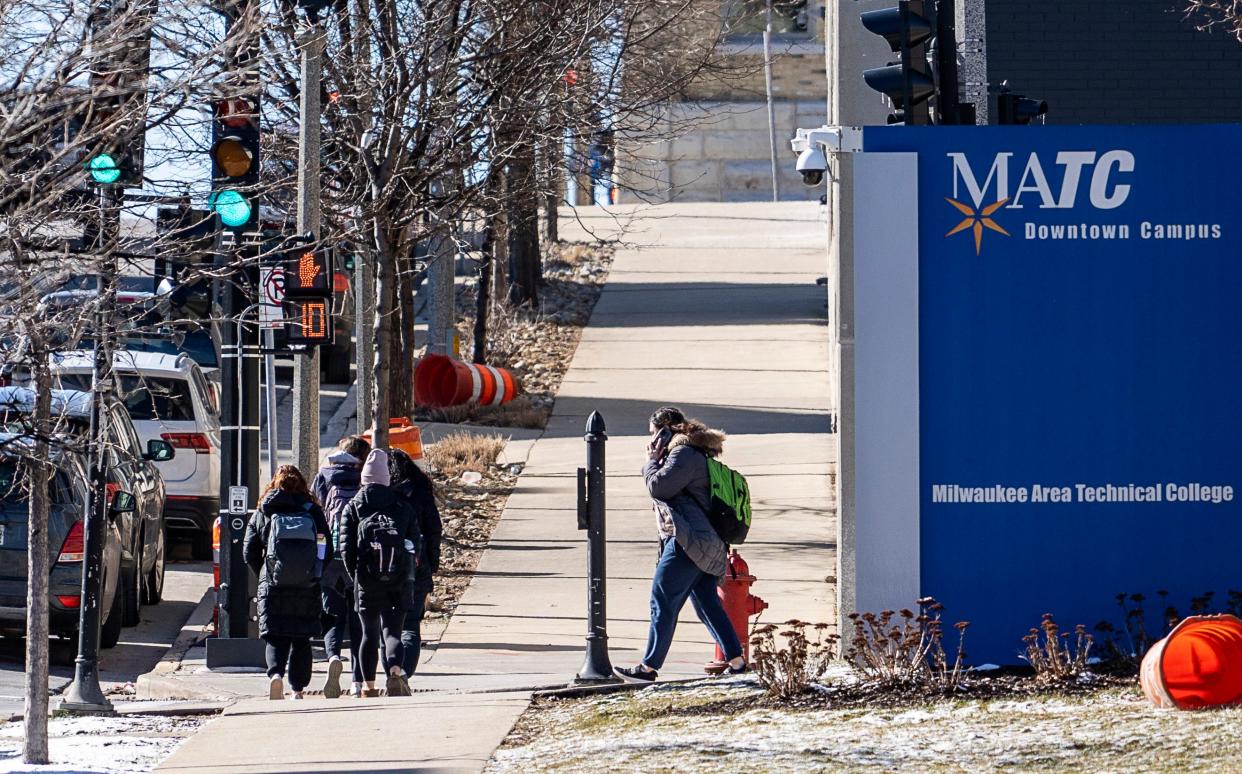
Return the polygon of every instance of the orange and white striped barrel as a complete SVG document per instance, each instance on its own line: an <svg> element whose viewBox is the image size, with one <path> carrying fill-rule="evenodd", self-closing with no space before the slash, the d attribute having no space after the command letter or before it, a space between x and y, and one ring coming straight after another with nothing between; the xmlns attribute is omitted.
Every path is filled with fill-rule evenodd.
<svg viewBox="0 0 1242 774"><path fill-rule="evenodd" d="M1167 636L1153 645L1143 659L1140 671L1140 684L1145 695L1157 706L1169 708L1194 709L1207 707L1236 705L1242 703L1242 621L1232 615L1190 616L1180 622Z"/></svg>
<svg viewBox="0 0 1242 774"><path fill-rule="evenodd" d="M421 359L415 369L414 380L415 401L420 405L433 408L440 408L472 402L492 406L504 404L516 397L520 388L518 381L509 370L498 367L466 363L441 355L428 355Z"/></svg>

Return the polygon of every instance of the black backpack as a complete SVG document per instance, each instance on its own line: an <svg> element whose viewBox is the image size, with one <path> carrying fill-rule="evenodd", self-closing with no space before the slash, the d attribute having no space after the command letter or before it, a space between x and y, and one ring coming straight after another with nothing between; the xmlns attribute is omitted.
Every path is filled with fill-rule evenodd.
<svg viewBox="0 0 1242 774"><path fill-rule="evenodd" d="M319 538L310 503L306 503L302 512L272 514L270 518L265 565L267 582L277 588L303 588L313 584L322 576L323 564L318 543Z"/></svg>
<svg viewBox="0 0 1242 774"><path fill-rule="evenodd" d="M357 576L368 585L397 588L411 576L412 554L406 549L404 531L399 529L397 523L388 513L374 512L359 520L357 541L358 561Z"/></svg>

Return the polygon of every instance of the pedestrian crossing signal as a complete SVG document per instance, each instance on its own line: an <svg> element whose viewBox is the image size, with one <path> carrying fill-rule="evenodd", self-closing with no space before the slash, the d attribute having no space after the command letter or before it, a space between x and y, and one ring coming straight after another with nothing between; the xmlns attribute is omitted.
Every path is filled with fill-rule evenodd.
<svg viewBox="0 0 1242 774"><path fill-rule="evenodd" d="M290 299L285 300L287 340L289 344L313 346L331 344L334 337L333 323L330 299Z"/></svg>

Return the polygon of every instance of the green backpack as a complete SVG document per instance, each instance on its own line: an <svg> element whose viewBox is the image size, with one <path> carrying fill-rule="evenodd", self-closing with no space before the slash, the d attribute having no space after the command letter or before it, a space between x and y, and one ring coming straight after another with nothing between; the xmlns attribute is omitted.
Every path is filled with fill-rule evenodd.
<svg viewBox="0 0 1242 774"><path fill-rule="evenodd" d="M708 457L707 461L711 490L711 499L708 515L711 525L724 542L731 545L741 544L745 541L751 524L752 510L748 484L743 476L714 458Z"/></svg>

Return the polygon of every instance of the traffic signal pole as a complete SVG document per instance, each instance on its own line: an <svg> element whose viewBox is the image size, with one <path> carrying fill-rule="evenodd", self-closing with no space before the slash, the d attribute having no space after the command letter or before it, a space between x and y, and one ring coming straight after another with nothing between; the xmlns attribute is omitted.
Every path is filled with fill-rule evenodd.
<svg viewBox="0 0 1242 774"><path fill-rule="evenodd" d="M103 406L112 389L112 352L111 329L115 312L116 270L116 241L119 231L119 196L112 185L104 185L99 187L100 217L97 246L100 264L95 332L96 343L92 381L92 396L90 416L90 496L84 520L84 549L78 641L74 677L59 707L61 711L94 714L111 714L115 709L102 691L99 681L98 662L102 617L101 605L103 548L108 506L107 487L108 434L105 428L108 421ZM118 582L116 593L123 594Z"/></svg>
<svg viewBox="0 0 1242 774"><path fill-rule="evenodd" d="M317 242L321 242L320 207L321 101L322 60L325 43L323 27L315 20L309 20L298 36L301 53L300 116L297 201L297 227L300 235L312 235ZM318 468L320 424L320 349L312 345L303 356L295 356L294 375L293 445L296 464L309 480Z"/></svg>

